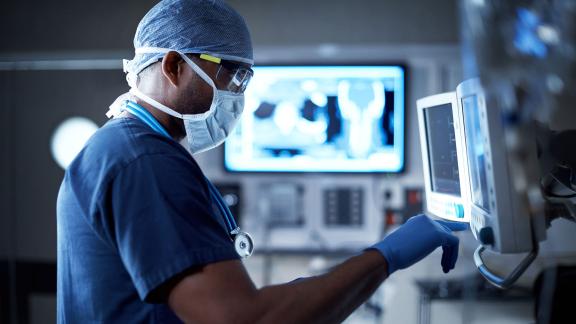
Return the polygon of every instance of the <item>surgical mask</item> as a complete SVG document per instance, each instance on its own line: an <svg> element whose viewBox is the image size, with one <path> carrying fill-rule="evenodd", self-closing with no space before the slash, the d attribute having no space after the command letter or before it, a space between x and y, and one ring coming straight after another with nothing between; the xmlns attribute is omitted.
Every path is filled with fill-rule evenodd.
<svg viewBox="0 0 576 324"><path fill-rule="evenodd" d="M222 144L235 127L243 111L245 95L217 89L214 82L202 69L183 53L179 52L182 57L199 76L213 88L213 96L211 105L208 111L198 114L181 114L144 94L137 87L135 74L129 72L127 78L129 84L131 88L129 92L133 95L148 103L155 108L175 117L182 119L184 123L189 149L192 154L199 153L212 149ZM173 50L162 48L138 48L135 53L166 53Z"/></svg>

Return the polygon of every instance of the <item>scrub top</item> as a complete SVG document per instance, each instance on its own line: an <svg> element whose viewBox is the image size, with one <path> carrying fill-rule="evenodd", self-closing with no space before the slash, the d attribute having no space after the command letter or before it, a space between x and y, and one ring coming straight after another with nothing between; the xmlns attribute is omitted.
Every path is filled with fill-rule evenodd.
<svg viewBox="0 0 576 324"><path fill-rule="evenodd" d="M192 156L177 142L155 131L139 119L126 117L112 120L96 132L66 171L57 199L57 274L57 323L180 323L166 303L169 290L182 277L201 266L215 262L239 258L226 228L223 216L211 198L205 177Z"/></svg>

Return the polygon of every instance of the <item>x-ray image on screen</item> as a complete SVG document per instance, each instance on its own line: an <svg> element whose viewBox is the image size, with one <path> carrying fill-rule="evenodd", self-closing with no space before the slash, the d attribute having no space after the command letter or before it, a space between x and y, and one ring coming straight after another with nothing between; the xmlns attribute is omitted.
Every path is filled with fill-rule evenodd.
<svg viewBox="0 0 576 324"><path fill-rule="evenodd" d="M435 192L460 196L461 194L460 187L458 163L452 108L451 104L442 105L428 108L424 110L425 124L428 141L428 152L430 167L431 189Z"/></svg>
<svg viewBox="0 0 576 324"><path fill-rule="evenodd" d="M255 68L255 74L245 94L245 109L238 126L228 139L225 146L225 165L228 170L235 171L302 172L398 172L402 170L404 161L404 69L399 66L268 66Z"/></svg>
<svg viewBox="0 0 576 324"><path fill-rule="evenodd" d="M488 186L485 162L486 157L480 120L479 108L477 102L477 96L469 96L462 99L462 104L464 116L466 143L468 158L472 201L475 205L483 209L490 213L490 208L488 196Z"/></svg>

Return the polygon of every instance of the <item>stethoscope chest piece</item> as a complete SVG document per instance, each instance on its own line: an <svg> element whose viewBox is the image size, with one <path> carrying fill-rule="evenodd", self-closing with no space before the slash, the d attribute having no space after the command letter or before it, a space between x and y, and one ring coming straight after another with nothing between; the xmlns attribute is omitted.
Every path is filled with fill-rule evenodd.
<svg viewBox="0 0 576 324"><path fill-rule="evenodd" d="M234 235L234 241L235 249L238 255L242 258L246 258L253 254L254 247L253 240L249 234L241 231Z"/></svg>

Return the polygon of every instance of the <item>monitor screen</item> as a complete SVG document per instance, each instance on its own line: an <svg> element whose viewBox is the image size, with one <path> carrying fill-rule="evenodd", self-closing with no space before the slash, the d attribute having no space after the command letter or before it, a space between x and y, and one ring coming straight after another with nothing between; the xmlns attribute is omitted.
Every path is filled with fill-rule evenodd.
<svg viewBox="0 0 576 324"><path fill-rule="evenodd" d="M401 172L404 165L404 125L405 69L398 65L360 66L342 66L259 66L254 68L255 74L245 93L245 108L241 121L226 141L224 152L224 164L227 171L270 172Z"/></svg>
<svg viewBox="0 0 576 324"><path fill-rule="evenodd" d="M471 191L471 199L473 204L489 213L490 211L488 191L488 186L485 161L486 157L482 131L480 120L480 116L478 102L478 97L475 95L462 98L462 109L464 117L464 126L466 141L466 147L468 158L468 163Z"/></svg>
<svg viewBox="0 0 576 324"><path fill-rule="evenodd" d="M452 106L451 104L445 104L424 109L424 118L425 124L430 175L431 190L438 193L448 194L457 196L461 196L459 176L458 161Z"/></svg>

